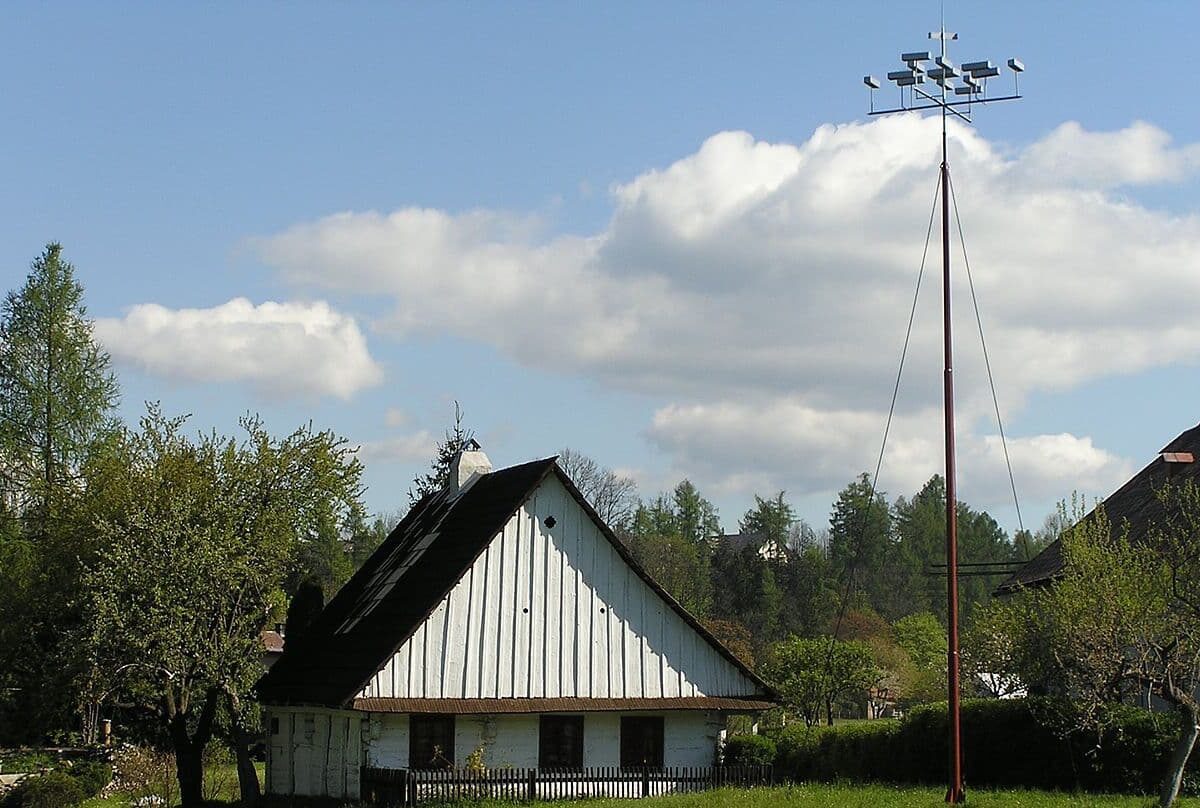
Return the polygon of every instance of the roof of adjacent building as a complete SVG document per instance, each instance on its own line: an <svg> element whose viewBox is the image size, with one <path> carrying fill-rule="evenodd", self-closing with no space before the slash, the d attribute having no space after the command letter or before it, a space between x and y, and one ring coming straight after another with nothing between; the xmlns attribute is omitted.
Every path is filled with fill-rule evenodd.
<svg viewBox="0 0 1200 808"><path fill-rule="evenodd" d="M740 532L735 534L725 534L714 537L713 541L719 546L725 547L733 551L738 552L748 547L761 548L765 540L765 535L759 532Z"/></svg>
<svg viewBox="0 0 1200 808"><path fill-rule="evenodd" d="M1128 529L1130 538L1136 541L1145 536L1152 526L1162 520L1165 508L1156 493L1168 482L1175 484L1189 480L1200 481L1200 464L1195 461L1200 455L1200 424L1185 431L1165 446L1151 462L1104 501L1101 505L1112 526ZM1025 587L1044 585L1061 576L1064 566L1061 539L1057 539L996 589L996 594L1008 594ZM1084 519L1089 519L1097 511L1093 510Z"/></svg>
<svg viewBox="0 0 1200 808"><path fill-rule="evenodd" d="M283 634L275 630L262 630L260 637L264 651L269 654L282 654L284 647L284 639Z"/></svg>
<svg viewBox="0 0 1200 808"><path fill-rule="evenodd" d="M701 636L771 697L773 690L713 636L643 570L557 464L554 457L483 474L456 497L445 489L420 499L363 566L335 595L301 638L290 637L283 655L257 685L258 696L263 702L350 707L369 680L426 619L510 519L545 479L555 474L628 565ZM381 591L371 583L407 567L403 585Z"/></svg>

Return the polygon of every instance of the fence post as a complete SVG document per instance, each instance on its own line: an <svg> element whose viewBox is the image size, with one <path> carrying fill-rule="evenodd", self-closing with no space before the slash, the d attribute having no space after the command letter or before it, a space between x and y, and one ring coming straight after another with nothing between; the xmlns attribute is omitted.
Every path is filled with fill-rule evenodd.
<svg viewBox="0 0 1200 808"><path fill-rule="evenodd" d="M641 797L649 797L649 789L650 773L649 766L644 765L642 770L641 793Z"/></svg>
<svg viewBox="0 0 1200 808"><path fill-rule="evenodd" d="M537 769L529 769L527 775L527 800L531 802L536 801L536 787Z"/></svg>

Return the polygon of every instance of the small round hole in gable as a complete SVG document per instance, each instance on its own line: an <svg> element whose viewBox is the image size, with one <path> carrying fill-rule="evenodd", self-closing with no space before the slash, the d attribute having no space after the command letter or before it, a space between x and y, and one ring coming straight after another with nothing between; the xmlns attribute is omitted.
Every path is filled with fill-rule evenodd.
<svg viewBox="0 0 1200 808"><path fill-rule="evenodd" d="M554 528L557 523L557 521L554 516L547 516L544 521L545 526L550 529Z"/></svg>

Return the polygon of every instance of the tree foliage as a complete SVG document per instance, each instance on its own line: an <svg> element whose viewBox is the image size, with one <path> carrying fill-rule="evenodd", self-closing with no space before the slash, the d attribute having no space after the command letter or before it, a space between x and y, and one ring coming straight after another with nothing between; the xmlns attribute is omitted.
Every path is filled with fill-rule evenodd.
<svg viewBox="0 0 1200 808"><path fill-rule="evenodd" d="M342 439L305 427L280 440L272 438L256 418L243 419L244 437L239 440L211 433L192 439L183 434L184 419L167 419L152 407L137 432L127 431L122 440L122 467L129 480L129 498L115 514L97 524L105 544L86 579L89 602L89 649L105 674L104 687L156 712L174 747L184 805L200 804L200 754L210 738L218 707L225 702L239 731L248 690L259 674L260 633L283 602L282 586L304 543L312 538L330 512L350 510L359 498L361 467ZM255 796L243 778L244 800ZM241 758L248 763L244 744L238 744Z"/></svg>
<svg viewBox="0 0 1200 808"><path fill-rule="evenodd" d="M1024 593L1014 600L992 605L987 623L1005 639L995 642L995 668L1005 664L1028 684L1048 686L1070 695L1080 708L1071 721L1079 728L1103 728L1116 703L1152 696L1171 706L1183 717L1175 755L1160 794L1160 805L1169 806L1177 795L1185 765L1196 741L1200 710L1195 694L1200 686L1200 617L1182 594L1195 588L1195 568L1169 551L1175 545L1194 545L1200 518L1200 498L1193 488L1161 491L1170 516L1146 537L1131 538L1127 524L1113 527L1100 507L1063 534L1064 571L1051 585Z"/></svg>
<svg viewBox="0 0 1200 808"><path fill-rule="evenodd" d="M869 690L877 685L883 672L876 664L872 650L868 644L859 640L845 641L828 638L801 638L793 637L772 646L763 670L768 679L776 686L786 703L802 716L808 726L816 725L823 718L832 726L834 704L840 700L865 701Z"/></svg>
<svg viewBox="0 0 1200 808"><path fill-rule="evenodd" d="M36 521L33 533L45 532L57 512L59 498L72 495L81 467L99 434L105 429L118 394L116 381L109 369L109 357L93 340L92 323L87 317L82 287L75 279L73 266L63 259L61 245L51 242L34 262L24 287L7 295L0 316L0 441L5 497L16 504L17 513Z"/></svg>
<svg viewBox="0 0 1200 808"><path fill-rule="evenodd" d="M24 286L7 294L0 312L0 714L8 710L20 716L19 720L0 720L0 742L37 743L72 726L72 713L78 705L77 680L88 676L86 660L77 653L80 574L97 545L89 520L106 502L96 489L106 482L97 472L96 456L104 454L112 432L112 410L119 392L106 354L94 341L81 286L58 244L50 244L33 262ZM86 738L91 728L85 719L83 727Z"/></svg>
<svg viewBox="0 0 1200 808"><path fill-rule="evenodd" d="M661 495L651 502L638 504L625 539L635 557L647 572L690 612L698 616L708 616L712 602L711 549L706 539L714 529L719 530L715 507L700 495L690 481L684 480L675 489L671 497Z"/></svg>

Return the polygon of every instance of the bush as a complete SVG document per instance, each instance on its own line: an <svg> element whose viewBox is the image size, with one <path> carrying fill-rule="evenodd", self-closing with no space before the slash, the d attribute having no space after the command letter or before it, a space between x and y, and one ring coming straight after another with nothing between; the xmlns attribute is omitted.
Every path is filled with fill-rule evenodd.
<svg viewBox="0 0 1200 808"><path fill-rule="evenodd" d="M95 761L80 761L63 771L76 781L84 791L86 799L99 795L111 781L113 776L113 768L106 763Z"/></svg>
<svg viewBox="0 0 1200 808"><path fill-rule="evenodd" d="M975 700L964 702L962 716L964 780L971 786L1145 793L1154 791L1163 777L1179 728L1177 716L1127 707L1112 707L1104 734L1059 731L1074 724L1075 708L1067 702L1033 698L1017 700ZM883 720L821 728L791 727L777 734L776 774L797 781L848 781L935 784L945 781L948 755L948 722L946 704L917 707L902 721ZM1200 763L1194 756L1185 788L1195 788Z"/></svg>
<svg viewBox="0 0 1200 808"><path fill-rule="evenodd" d="M62 772L54 771L45 774L24 779L7 794L3 802L3 808L72 808L85 800L87 796L82 786L73 778Z"/></svg>
<svg viewBox="0 0 1200 808"><path fill-rule="evenodd" d="M757 735L735 735L727 739L723 751L723 761L726 766L748 766L771 765L775 762L777 751L775 742L770 738Z"/></svg>

